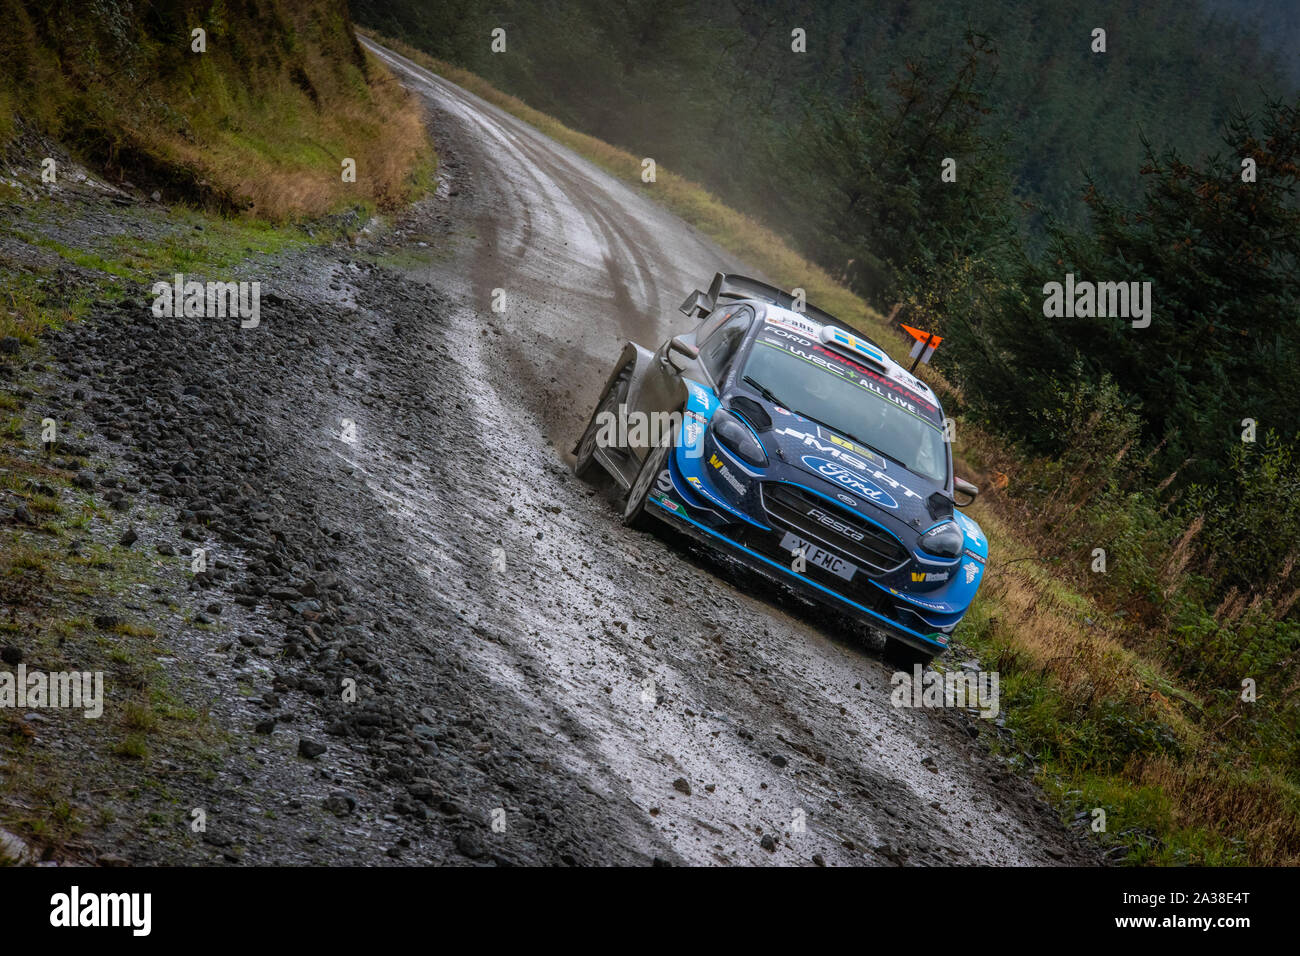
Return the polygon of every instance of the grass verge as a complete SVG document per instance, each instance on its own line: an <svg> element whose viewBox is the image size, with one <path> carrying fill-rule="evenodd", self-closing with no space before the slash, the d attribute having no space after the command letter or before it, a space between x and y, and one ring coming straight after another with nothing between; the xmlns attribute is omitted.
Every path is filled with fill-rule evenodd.
<svg viewBox="0 0 1300 956"><path fill-rule="evenodd" d="M150 207L126 206L116 212L113 232L69 225L49 218L68 215L65 208L38 197L0 227L0 335L17 353L0 355L7 367L0 379L0 627L0 672L14 674L20 662L29 673L102 672L105 704L101 718L87 719L77 710L0 707L0 828L12 832L47 859L91 859L100 847L121 845L126 833L164 825L140 808L167 791L168 767L206 768L220 763L228 739L209 717L202 692L160 658L174 657L177 636L195 626L167 595L184 593L189 581L186 562L120 541L130 520L84 489L76 476L88 472L100 486L114 463L92 460L68 420L55 420L60 443L45 445L41 334L86 315L97 302L119 300L174 272L212 275L337 236L335 225L274 226L244 217L229 219L178 206L164 216ZM131 495L140 490L118 482Z"/></svg>
<svg viewBox="0 0 1300 956"><path fill-rule="evenodd" d="M276 0L232 7L190 1L139 9L113 4L75 16L34 0L0 0L0 19L8 25L0 38L0 149L23 134L24 123L89 159L113 181L130 181L146 191L158 190L166 201L189 201L274 221L323 216L346 207L394 208L431 188L437 161L424 129L419 101L356 43L344 0ZM201 50L191 32L204 30ZM345 176L346 163L354 163L354 178ZM15 149L25 153L31 144L24 139Z"/></svg>

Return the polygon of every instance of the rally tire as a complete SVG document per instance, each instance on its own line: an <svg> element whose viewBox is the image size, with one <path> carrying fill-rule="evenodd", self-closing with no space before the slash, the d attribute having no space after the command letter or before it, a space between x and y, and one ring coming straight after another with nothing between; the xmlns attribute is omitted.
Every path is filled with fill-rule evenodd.
<svg viewBox="0 0 1300 956"><path fill-rule="evenodd" d="M635 530L649 530L655 518L646 513L649 496L659 475L667 466L672 445L663 445L650 449L628 492L622 519L624 525Z"/></svg>
<svg viewBox="0 0 1300 956"><path fill-rule="evenodd" d="M589 480L597 475L596 469L601 467L595 456L597 446L596 442L599 431L598 421L601 413L607 411L616 413L618 406L626 400L631 371L630 364L620 371L595 407L586 429L574 449L575 459L574 473L579 479Z"/></svg>

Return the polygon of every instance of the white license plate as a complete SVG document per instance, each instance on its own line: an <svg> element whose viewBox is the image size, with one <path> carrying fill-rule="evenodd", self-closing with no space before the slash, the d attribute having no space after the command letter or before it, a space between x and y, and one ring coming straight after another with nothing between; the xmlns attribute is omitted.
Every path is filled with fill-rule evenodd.
<svg viewBox="0 0 1300 956"><path fill-rule="evenodd" d="M847 581L852 579L858 569L856 565L834 554L791 533L786 532L781 542L782 548L793 553L802 549L807 564L825 569Z"/></svg>

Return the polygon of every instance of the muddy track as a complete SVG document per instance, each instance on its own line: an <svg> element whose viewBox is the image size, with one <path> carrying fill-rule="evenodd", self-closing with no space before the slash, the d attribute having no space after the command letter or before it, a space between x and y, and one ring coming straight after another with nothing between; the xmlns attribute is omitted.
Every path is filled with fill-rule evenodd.
<svg viewBox="0 0 1300 956"><path fill-rule="evenodd" d="M426 103L441 160L439 192L354 249L339 245L250 258L236 277L264 282L259 328L202 318L155 319L143 291L51 336L42 408L66 418L110 472L86 478L97 497L126 482L137 546L166 565L202 545L216 557L212 571L187 581L181 610L223 609L210 625L158 621L189 701L208 709L231 739L220 773L172 754L166 794L125 794L113 807L119 822L85 838L131 863L1041 864L1095 860L1026 783L986 750L968 713L891 707L891 669L833 618L686 543L624 530L610 494L573 478L568 454L624 338L656 344L682 323L675 305L714 270L751 271L649 200L503 112L383 50L376 50ZM39 230L74 247L88 234L175 235L182 229L162 207L121 209L91 195L67 198ZM101 793L123 788L122 773L105 764L91 781ZM188 807L206 808L210 831L198 836L186 826ZM131 825L148 814L166 821L162 829ZM490 309L496 289L505 290L505 312ZM13 257L37 254L17 242ZM356 702L338 692L354 682Z"/></svg>
<svg viewBox="0 0 1300 956"><path fill-rule="evenodd" d="M535 544L493 534L491 515L481 515L482 541L500 541L508 557L513 603L480 599L475 611L503 637L482 660L491 676L534 696L542 714L557 710L578 723L570 767L637 806L675 856L688 861L873 861L1037 863L1074 856L1072 841L1033 794L974 744L962 717L894 709L888 699L890 669L837 625L792 597L769 597L773 589L682 544L628 532L618 524L613 505L554 469L578 434L622 338L657 344L680 322L674 306L715 269L751 271L648 199L507 114L394 54L372 47L427 102L442 156L451 253L411 275L459 298L465 305L453 318L475 386L474 411L466 420L484 464L519 496L553 513ZM506 290L507 312L489 311L492 289ZM765 833L778 841L775 857L759 845ZM791 832L797 814L807 820L806 833ZM690 796L671 788L676 778L686 778ZM655 703L646 703L645 680L653 681ZM421 489L404 506L418 514Z"/></svg>

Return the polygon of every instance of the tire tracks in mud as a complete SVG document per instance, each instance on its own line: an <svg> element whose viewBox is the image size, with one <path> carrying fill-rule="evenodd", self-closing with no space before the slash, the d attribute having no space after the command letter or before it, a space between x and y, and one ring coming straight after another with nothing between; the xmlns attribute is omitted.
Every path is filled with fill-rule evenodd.
<svg viewBox="0 0 1300 956"><path fill-rule="evenodd" d="M733 260L644 198L505 115L486 110L441 80L422 84L452 190L419 204L362 248L312 248L244 263L242 277L265 280L261 328L244 332L207 319L152 317L144 292L52 335L51 394L98 450L142 488L129 510L143 548L162 561L168 541L211 544L223 564L178 599L229 608L210 629L178 624L165 633L200 704L208 700L232 743L215 781L200 764L169 768L166 796L141 798L139 812L206 806L214 827L208 840L145 829L119 838L125 857L147 862L648 864L1038 863L1087 860L1031 790L967 737L957 716L889 707L889 670L823 613L689 544L625 531L607 495L571 476L562 451L575 438L624 335L656 345L676 321L658 309ZM117 211L90 199L42 228L67 245L116 225ZM139 215L135 229L182 240L187 228L161 209ZM485 288L509 288L509 311L490 313ZM359 702L339 700L337 687L351 677L362 692ZM299 756L302 737L327 743L314 757ZM356 423L356 442L340 439L341 419Z"/></svg>
<svg viewBox="0 0 1300 956"><path fill-rule="evenodd" d="M508 550L515 601L475 603L494 635L479 657L489 676L527 697L557 727L556 758L624 806L629 800L647 819L629 821L631 833L649 820L658 840L687 862L822 862L1043 864L1067 858L1087 861L1030 785L1007 773L952 715L899 710L889 706L890 670L846 635L838 622L758 578L707 558L694 546L632 534L619 525L606 498L570 484L555 468L565 457L543 435L565 449L585 423L590 398L603 380L621 336L657 346L674 321L659 308L735 260L634 192L506 114L400 58L385 57L429 103L430 120L458 187L441 214L448 222L450 257L409 271L413 278L462 291L457 340L465 343L466 372L480 387L465 428L486 433L476 452L551 526L539 532L554 544ZM486 311L486 284L520 290L504 316ZM574 217L583 220L589 249L575 251ZM477 243L454 237L459 223L473 224ZM637 281L618 263L630 261Z"/></svg>

